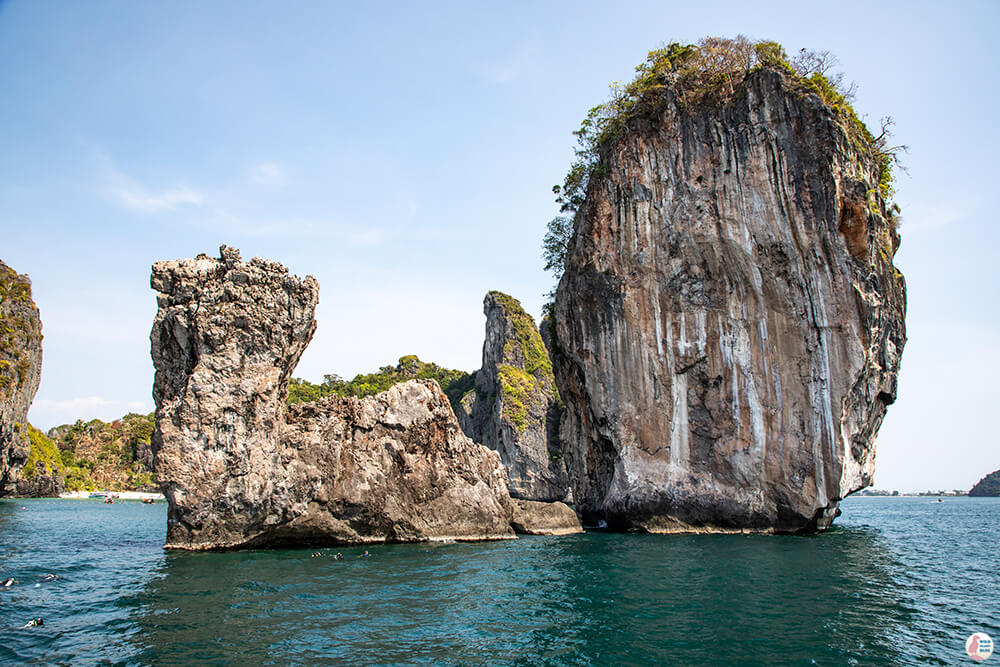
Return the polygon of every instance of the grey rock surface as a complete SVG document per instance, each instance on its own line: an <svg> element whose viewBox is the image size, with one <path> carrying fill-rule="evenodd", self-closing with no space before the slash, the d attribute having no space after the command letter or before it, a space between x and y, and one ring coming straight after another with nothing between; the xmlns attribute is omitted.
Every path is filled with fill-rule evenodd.
<svg viewBox="0 0 1000 667"><path fill-rule="evenodd" d="M464 396L456 413L464 431L470 438L498 452L508 471L511 497L548 502L567 499L569 486L558 442L559 407L557 401L551 362L535 323L516 299L497 291L490 291L483 300L486 322L482 367L476 374L475 389Z"/></svg>
<svg viewBox="0 0 1000 667"><path fill-rule="evenodd" d="M668 87L662 112L631 122L608 149L579 212L555 302L556 348L553 358L558 387L566 405L561 435L577 508L587 521L605 520L612 528L663 532L701 530L805 531L829 525L840 499L872 482L876 434L888 405L895 401L900 357L905 341L905 283L892 261L900 241L877 189L878 167L870 152L857 146L819 98L791 89L788 77L767 69L750 74L728 103L685 108Z"/></svg>
<svg viewBox="0 0 1000 667"><path fill-rule="evenodd" d="M26 479L23 475L16 480L13 496L20 497L40 498L45 497L57 497L65 491L65 480L61 475L46 471L35 475L30 479Z"/></svg>
<svg viewBox="0 0 1000 667"><path fill-rule="evenodd" d="M42 359L42 330L39 311L32 298L29 276L19 274L0 260L0 496L15 493L20 470L28 459L29 449L27 414L40 383Z"/></svg>
<svg viewBox="0 0 1000 667"><path fill-rule="evenodd" d="M223 246L220 260L201 255L193 260L158 262L153 266L151 286L158 291L158 310L150 337L155 374L156 429L152 442L154 466L168 503L167 548L201 549L309 543L354 543L456 539L491 539L512 537L506 475L497 455L463 435L444 395L433 381L406 381L376 396L360 399L335 397L285 408L290 375L314 332L318 285L313 278L298 279L277 263L256 258L244 263L236 250Z"/></svg>
<svg viewBox="0 0 1000 667"><path fill-rule="evenodd" d="M516 533L531 535L569 535L583 532L583 528L574 510L564 503L560 502L542 502L518 499L513 499L514 507L512 525Z"/></svg>

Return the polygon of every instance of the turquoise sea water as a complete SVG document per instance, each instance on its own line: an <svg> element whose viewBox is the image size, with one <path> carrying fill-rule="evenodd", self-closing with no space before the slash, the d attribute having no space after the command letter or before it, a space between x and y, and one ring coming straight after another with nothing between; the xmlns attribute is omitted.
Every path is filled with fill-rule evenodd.
<svg viewBox="0 0 1000 667"><path fill-rule="evenodd" d="M964 653L965 637L980 630L1000 640L1000 499L848 498L835 528L818 536L658 536L591 533L561 538L525 538L507 543L370 546L371 559L360 559L361 548L340 548L345 560L311 556L311 549L188 554L163 552L166 504L60 500L0 500L0 579L12 576L20 583L0 590L0 664L342 664L763 665L974 664ZM31 617L43 617L44 627L20 628ZM39 581L49 571L58 574L56 582Z"/></svg>

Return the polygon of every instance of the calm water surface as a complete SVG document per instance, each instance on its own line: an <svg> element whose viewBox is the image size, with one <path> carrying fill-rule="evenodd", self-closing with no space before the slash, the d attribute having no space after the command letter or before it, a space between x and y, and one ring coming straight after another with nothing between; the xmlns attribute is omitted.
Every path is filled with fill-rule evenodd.
<svg viewBox="0 0 1000 667"><path fill-rule="evenodd" d="M599 534L475 544L376 546L369 560L358 559L361 548L341 548L345 560L310 557L311 549L192 554L163 552L166 504L60 500L0 500L0 579L12 576L20 583L0 590L0 662L7 664L321 664L765 665L974 664L964 653L964 638L978 630L1000 638L1000 499L860 498L847 500L837 526L825 534L806 537L742 536L660 536ZM20 629L32 616L45 618L43 628ZM49 571L59 575L55 582L39 581Z"/></svg>

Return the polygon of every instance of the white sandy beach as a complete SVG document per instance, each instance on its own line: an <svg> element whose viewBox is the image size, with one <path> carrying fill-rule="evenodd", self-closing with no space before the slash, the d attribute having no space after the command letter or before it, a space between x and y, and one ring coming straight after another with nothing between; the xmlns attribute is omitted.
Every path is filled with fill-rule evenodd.
<svg viewBox="0 0 1000 667"><path fill-rule="evenodd" d="M147 499L160 500L165 500L163 494L157 493L130 491L102 491L98 490L93 493L104 493L116 500L143 500ZM58 496L65 499L88 499L91 492L85 491L76 491L74 492L63 493Z"/></svg>

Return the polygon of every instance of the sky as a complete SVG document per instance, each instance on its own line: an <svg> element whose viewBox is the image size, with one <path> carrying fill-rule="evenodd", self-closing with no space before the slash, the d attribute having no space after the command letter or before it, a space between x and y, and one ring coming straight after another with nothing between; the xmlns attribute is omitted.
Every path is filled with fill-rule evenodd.
<svg viewBox="0 0 1000 667"><path fill-rule="evenodd" d="M281 262L297 275L314 275L321 285L317 333L294 375L319 382L327 372L351 378L412 354L451 368L478 369L484 336L483 295L492 288L508 292L537 317L554 278L542 270L540 245L546 222L558 212L551 193L573 159L574 131L589 108L606 99L609 82L628 80L648 51L669 42L738 34L781 42L791 54L803 47L835 52L847 79L858 84L856 109L871 126L892 115L896 142L908 146L895 197L903 208L902 244L896 260L908 283L907 341L898 395L879 433L875 487L903 490L966 489L1000 464L993 412L998 409L1000 228L995 214L998 83L997 35L1000 3L990 2L542 2L474 3L36 2L0 2L0 259L31 277L45 335L42 382L28 418L38 427L153 410L149 332L156 307L148 276L153 261L217 254L222 243Z"/></svg>

